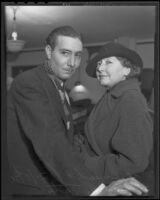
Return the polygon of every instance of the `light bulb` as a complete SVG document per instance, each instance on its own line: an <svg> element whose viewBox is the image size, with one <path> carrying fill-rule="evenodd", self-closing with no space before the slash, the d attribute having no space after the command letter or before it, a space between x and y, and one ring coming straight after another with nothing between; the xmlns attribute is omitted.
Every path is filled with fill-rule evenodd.
<svg viewBox="0 0 160 200"><path fill-rule="evenodd" d="M17 36L18 36L17 32L13 31L15 32L12 32L12 36L13 40L17 40Z"/></svg>
<svg viewBox="0 0 160 200"><path fill-rule="evenodd" d="M82 85L77 85L74 87L74 91L77 92L85 92L86 90L86 88Z"/></svg>

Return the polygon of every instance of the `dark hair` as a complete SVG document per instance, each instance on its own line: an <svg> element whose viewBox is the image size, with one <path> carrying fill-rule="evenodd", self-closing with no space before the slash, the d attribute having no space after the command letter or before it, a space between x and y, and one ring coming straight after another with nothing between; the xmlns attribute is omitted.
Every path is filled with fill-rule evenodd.
<svg viewBox="0 0 160 200"><path fill-rule="evenodd" d="M51 46L51 47L53 50L56 44L57 38L59 36L67 36L80 39L82 42L82 35L71 27L72 26L62 26L60 27L59 27L51 31L51 32L46 39L46 44Z"/></svg>
<svg viewBox="0 0 160 200"><path fill-rule="evenodd" d="M130 73L125 77L128 79L134 77L140 79L141 71L142 71L141 67L134 65L131 61L126 58L122 57L117 57L117 58L121 63L124 67L129 68L131 69Z"/></svg>

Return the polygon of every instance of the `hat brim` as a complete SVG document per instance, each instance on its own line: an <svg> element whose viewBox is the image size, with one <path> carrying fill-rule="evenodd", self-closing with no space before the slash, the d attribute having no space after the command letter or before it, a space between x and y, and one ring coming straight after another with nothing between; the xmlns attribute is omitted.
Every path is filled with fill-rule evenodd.
<svg viewBox="0 0 160 200"><path fill-rule="evenodd" d="M143 63L142 60L138 54L132 50L128 49L125 47L121 47L121 46L116 44L117 46L118 47L114 47L114 46L107 51L105 52L102 48L102 52L101 50L98 55L97 55L92 59L89 62L86 68L86 71L88 75L94 78L96 78L96 69L98 61L102 60L102 59L114 56L117 57L124 57L131 61L134 64L141 68L143 67Z"/></svg>
<svg viewBox="0 0 160 200"><path fill-rule="evenodd" d="M106 55L104 54L99 54L95 56L89 63L86 68L86 71L88 75L94 78L96 78L96 72L97 62L106 57Z"/></svg>
<svg viewBox="0 0 160 200"><path fill-rule="evenodd" d="M106 52L108 53L104 52L101 52L92 59L91 60L87 66L86 69L87 74L92 77L96 78L96 69L98 61L102 60L102 59L114 56L120 56L122 55L118 53Z"/></svg>

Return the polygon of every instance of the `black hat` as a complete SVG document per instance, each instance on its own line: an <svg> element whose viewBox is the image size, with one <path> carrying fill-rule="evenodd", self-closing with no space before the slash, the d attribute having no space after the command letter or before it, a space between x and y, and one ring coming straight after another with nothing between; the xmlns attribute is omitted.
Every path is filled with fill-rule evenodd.
<svg viewBox="0 0 160 200"><path fill-rule="evenodd" d="M143 67L143 63L141 57L134 51L118 43L112 42L110 42L103 46L99 51L98 55L97 55L92 59L90 60L88 66L87 64L86 70L87 74L92 77L96 77L96 72L97 62L104 58L115 56L118 57L123 57L128 59L132 63L138 67L142 68Z"/></svg>

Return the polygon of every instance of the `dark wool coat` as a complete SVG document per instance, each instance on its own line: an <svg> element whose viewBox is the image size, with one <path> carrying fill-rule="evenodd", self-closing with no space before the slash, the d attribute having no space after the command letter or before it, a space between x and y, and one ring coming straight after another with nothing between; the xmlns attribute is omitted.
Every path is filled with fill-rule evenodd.
<svg viewBox="0 0 160 200"><path fill-rule="evenodd" d="M37 190L37 194L57 194L53 191L59 190L65 186L70 193L74 195L88 195L96 188L100 185L101 181L96 179L94 175L84 164L79 154L72 148L73 132L72 128L68 132L66 126L66 119L59 94L55 86L46 73L43 65L23 73L15 79L8 94L7 127L8 161L9 159L10 170L12 183L21 186L26 186L31 193L33 188ZM19 187L18 193L23 193Z"/></svg>
<svg viewBox="0 0 160 200"><path fill-rule="evenodd" d="M129 79L121 82L115 86L109 91L108 90L95 106L90 115L86 124L85 129L85 133L87 138L88 144L86 142L86 146L90 155L91 156L86 156L86 160L85 162L89 169L93 170L97 175L99 177L103 177L104 183L109 184L111 181L126 177L132 176L136 174L144 171L147 167L149 163L149 158L152 150L153 144L153 122L148 109L146 101L140 90L139 84L136 79Z"/></svg>

